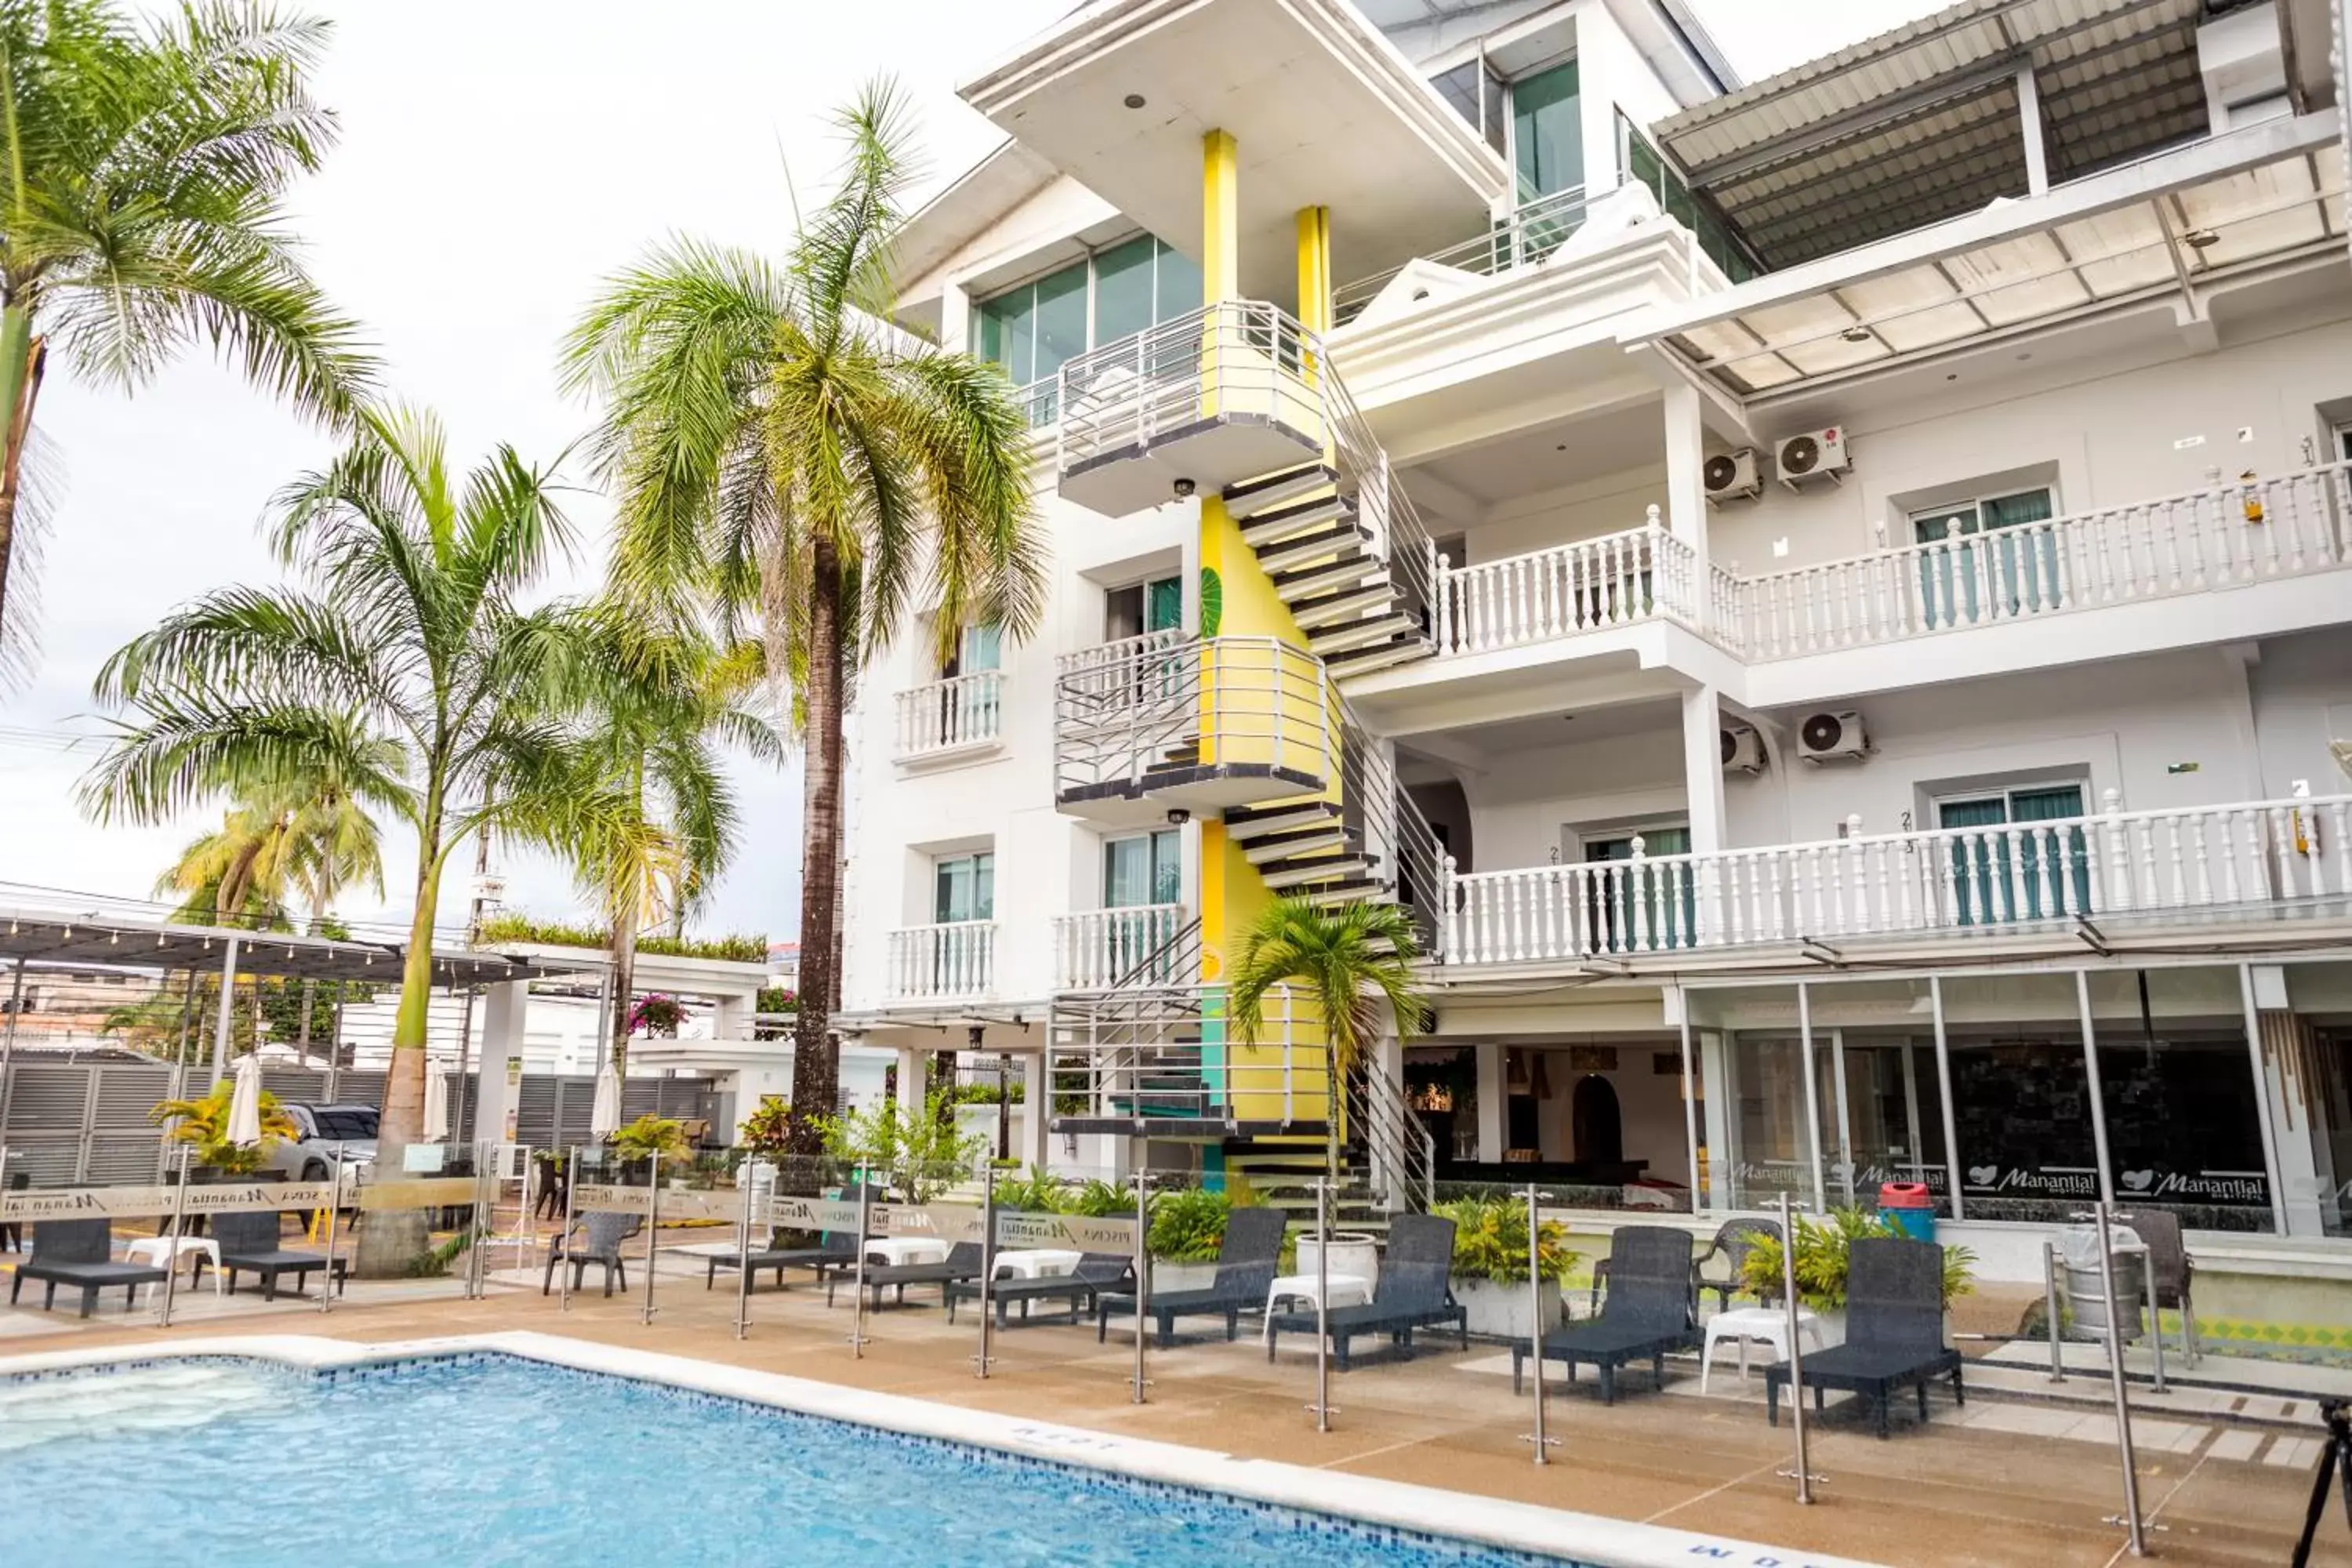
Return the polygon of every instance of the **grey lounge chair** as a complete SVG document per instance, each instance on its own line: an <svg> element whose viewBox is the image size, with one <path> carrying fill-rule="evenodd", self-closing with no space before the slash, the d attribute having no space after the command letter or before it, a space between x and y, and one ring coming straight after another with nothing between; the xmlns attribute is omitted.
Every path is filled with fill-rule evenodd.
<svg viewBox="0 0 2352 1568"><path fill-rule="evenodd" d="M941 1287L943 1303L947 1288L958 1282L977 1279L982 1268L982 1248L978 1242L956 1242L943 1261L919 1264L867 1265L863 1282L871 1298L870 1306L878 1310L884 1289L895 1290L894 1304L903 1305L908 1285L938 1284ZM842 1283L857 1284L855 1274L835 1264L827 1271L827 1306L833 1306L837 1287ZM848 1268L855 1270L854 1258Z"/></svg>
<svg viewBox="0 0 2352 1568"><path fill-rule="evenodd" d="M1031 1302L1066 1300L1068 1308L1067 1321L1076 1322L1105 1290L1124 1290L1131 1296L1135 1283L1131 1258L1119 1254L1085 1253L1070 1274L1024 1279L1007 1279L990 1281L988 1293L1000 1328L1008 1327L1008 1309L1017 1302L1023 1322L1029 1321ZM976 1279L949 1283L945 1290L950 1322L953 1321L958 1301L981 1298L981 1286Z"/></svg>
<svg viewBox="0 0 2352 1568"><path fill-rule="evenodd" d="M81 1290L80 1318L90 1317L100 1290L119 1286L125 1289L125 1311L131 1310L139 1284L163 1282L168 1276L163 1268L112 1261L110 1222L102 1218L88 1219L37 1222L31 1226L31 1254L16 1265L9 1298L12 1307L27 1279L46 1282L43 1310L53 1310L58 1286L63 1284Z"/></svg>
<svg viewBox="0 0 2352 1568"><path fill-rule="evenodd" d="M1154 1293L1148 1298L1146 1312L1157 1321L1157 1341L1161 1349L1172 1345L1174 1320L1187 1316L1223 1316L1228 1342L1237 1338L1240 1313L1262 1310L1277 1270L1286 1221L1281 1211L1262 1207L1235 1208L1229 1215L1212 1285L1203 1289ZM1104 1339L1111 1318L1135 1310L1134 1291L1101 1292L1096 1300L1098 1342Z"/></svg>
<svg viewBox="0 0 2352 1568"><path fill-rule="evenodd" d="M1916 1387L1920 1418L1927 1419L1927 1384L1948 1373L1957 1402L1965 1405L1961 1355L1945 1345L1941 1247L1932 1242L1898 1237L1867 1237L1855 1240L1851 1246L1845 1342L1802 1355L1801 1382L1813 1392L1817 1410L1826 1388L1852 1390L1874 1402L1877 1436L1888 1436L1890 1395L1905 1384ZM1780 1389L1790 1381L1787 1362L1768 1367L1765 1379L1769 1420L1777 1426Z"/></svg>
<svg viewBox="0 0 2352 1568"><path fill-rule="evenodd" d="M1463 1348L1467 1349L1466 1309L1454 1301L1448 1283L1454 1246L1455 1222L1442 1216L1398 1215L1390 1224L1389 1242L1370 1303L1330 1309L1322 1314L1292 1311L1272 1315L1266 1326L1267 1360L1274 1360L1278 1332L1314 1334L1321 1328L1328 1330L1339 1371L1349 1368L1349 1342L1354 1336L1386 1332L1395 1345L1410 1354L1414 1328L1452 1326L1460 1335Z"/></svg>
<svg viewBox="0 0 2352 1568"><path fill-rule="evenodd" d="M298 1295L306 1288L308 1272L331 1269L331 1259L326 1254L286 1249L280 1246L282 1216L278 1211L218 1213L212 1217L211 1232L220 1252L219 1267L226 1278L227 1293L235 1295L239 1273L252 1272L261 1279L265 1300L274 1300L279 1277L294 1274ZM205 1259L200 1254L194 1271L199 1280Z"/></svg>
<svg viewBox="0 0 2352 1568"><path fill-rule="evenodd" d="M542 1295L549 1294L558 1265L568 1260L572 1268L572 1289L579 1291L586 1267L593 1263L603 1265L604 1296L613 1295L616 1279L621 1291L628 1289L622 1245L643 1227L641 1216L608 1212L591 1213L576 1223L572 1236L559 1236L551 1242L543 1278Z"/></svg>
<svg viewBox="0 0 2352 1568"><path fill-rule="evenodd" d="M1580 1363L1595 1365L1604 1405L1613 1403L1618 1369L1633 1362L1652 1361L1656 1386L1663 1386L1664 1356L1674 1351L1697 1348L1701 1338L1693 1320L1693 1237L1670 1226L1618 1227L1612 1239L1609 1294L1600 1316L1550 1331L1540 1342L1540 1360L1564 1363L1572 1384ZM1514 1391L1519 1393L1530 1348L1522 1341L1512 1347Z"/></svg>

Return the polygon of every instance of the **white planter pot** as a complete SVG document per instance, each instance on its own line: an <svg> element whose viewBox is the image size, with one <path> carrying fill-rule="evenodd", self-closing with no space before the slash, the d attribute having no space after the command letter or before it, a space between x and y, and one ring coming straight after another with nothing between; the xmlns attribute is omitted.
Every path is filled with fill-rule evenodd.
<svg viewBox="0 0 2352 1568"><path fill-rule="evenodd" d="M1368 1289L1376 1289L1379 1277L1379 1251L1376 1240L1367 1234L1334 1233L1331 1237L1328 1268L1331 1276L1350 1276L1365 1280ZM1297 1242L1295 1272L1303 1277L1313 1277L1318 1269L1318 1243L1304 1237Z"/></svg>
<svg viewBox="0 0 2352 1568"><path fill-rule="evenodd" d="M1519 1340L1530 1339L1535 1329L1530 1287L1526 1280L1506 1285L1488 1279L1454 1279L1450 1283L1454 1299L1466 1310L1469 1332L1485 1336ZM1563 1321L1562 1291L1557 1280L1548 1280L1540 1288L1545 1332Z"/></svg>
<svg viewBox="0 0 2352 1568"><path fill-rule="evenodd" d="M1150 1267L1151 1289L1155 1294L1209 1288L1214 1283L1217 1267L1214 1261L1183 1263L1154 1258Z"/></svg>

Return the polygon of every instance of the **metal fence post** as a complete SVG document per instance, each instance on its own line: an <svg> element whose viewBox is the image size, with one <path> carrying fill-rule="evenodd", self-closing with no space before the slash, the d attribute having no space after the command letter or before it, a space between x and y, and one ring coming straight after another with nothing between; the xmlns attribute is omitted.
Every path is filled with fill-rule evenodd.
<svg viewBox="0 0 2352 1568"><path fill-rule="evenodd" d="M858 1194L858 1216L854 1272L853 1330L850 1339L854 1359L861 1359L866 1339L863 1331L866 1308L866 1243L871 1232L872 1194L867 1170L859 1165L856 1177Z"/></svg>
<svg viewBox="0 0 2352 1568"><path fill-rule="evenodd" d="M562 1290L559 1310L568 1313L572 1290L572 1272L570 1255L575 1214L576 1189L583 1173L582 1151L577 1145L569 1150L566 1177L564 1184L562 1226L556 1244Z"/></svg>
<svg viewBox="0 0 2352 1568"><path fill-rule="evenodd" d="M1779 1194L1778 1207L1782 1234L1784 1305L1787 1321L1789 1376L1788 1386L1791 1407L1794 1439L1794 1471L1781 1474L1796 1480L1796 1501L1809 1506L1813 1500L1810 1489L1813 1479L1810 1470L1801 1373L1801 1303L1797 1287L1794 1258L1797 1248L1794 1209L1785 1190Z"/></svg>
<svg viewBox="0 0 2352 1568"><path fill-rule="evenodd" d="M1533 1428L1528 1439L1533 1446L1533 1462L1538 1466L1549 1465L1548 1448L1559 1441L1547 1436L1545 1395L1543 1382L1544 1298L1537 1189L1531 1183L1526 1195L1528 1217L1528 1239L1530 1326L1530 1349L1535 1369L1534 1385Z"/></svg>
<svg viewBox="0 0 2352 1568"><path fill-rule="evenodd" d="M984 1381L990 1375L993 1300L992 1285L996 1264L995 1167L992 1160L986 1164L982 1210L982 1265L979 1295L980 1337L979 1352L975 1359L977 1376Z"/></svg>
<svg viewBox="0 0 2352 1568"><path fill-rule="evenodd" d="M2102 1292L2106 1317L2111 1382L2118 1432L2118 1451L2122 1469L2124 1512L2120 1518L2111 1516L2105 1522L2120 1522L2126 1527L2129 1551L2134 1557L2147 1556L2145 1528L2139 1504L2135 1453L2123 1361L2123 1333L2113 1278L2110 1242L2110 1205L2103 1201L2095 1205L2093 1212L2100 1254Z"/></svg>
<svg viewBox="0 0 2352 1568"><path fill-rule="evenodd" d="M646 1219L646 1243L644 1261L645 1290L641 1322L650 1325L656 1310L654 1305L658 1201L661 1154L657 1149L650 1154L648 1167L648 1205Z"/></svg>
<svg viewBox="0 0 2352 1568"><path fill-rule="evenodd" d="M735 1336L740 1342L748 1336L750 1284L753 1249L752 1237L755 1219L756 1162L746 1158L740 1165L738 1178L742 1187L743 1199L738 1247L739 1279Z"/></svg>
<svg viewBox="0 0 2352 1568"><path fill-rule="evenodd" d="M335 1286L335 1262L340 1202L342 1190L343 1153L341 1143L336 1142L331 1149L331 1191L325 1240L325 1252L327 1259L327 1279L321 1293L319 1310L322 1314L331 1310Z"/></svg>
<svg viewBox="0 0 2352 1568"><path fill-rule="evenodd" d="M171 1325L177 1275L177 1259L184 1230L186 1193L193 1148L184 1144L171 1228L172 1248L167 1257L166 1279L160 1307L158 1324L160 1328L168 1329Z"/></svg>
<svg viewBox="0 0 2352 1568"><path fill-rule="evenodd" d="M2057 1249L2055 1242L2045 1237L2042 1247L2045 1273L2045 1314L2051 1362L2050 1381L2062 1384L2065 1377L2063 1360L2061 1307L2059 1299Z"/></svg>
<svg viewBox="0 0 2352 1568"><path fill-rule="evenodd" d="M1317 1268L1317 1326L1315 1403L1307 1407L1316 1415L1318 1432L1329 1432L1329 1417L1335 1413L1328 1399L1328 1302L1329 1231L1328 1227L1329 1183L1328 1177L1318 1177L1316 1183L1318 1264Z"/></svg>
<svg viewBox="0 0 2352 1568"><path fill-rule="evenodd" d="M1148 1173L1139 1170L1135 1176L1136 1204L1136 1227L1133 1265L1136 1278L1136 1306L1133 1373L1131 1378L1131 1404L1145 1404L1149 1380L1146 1374L1146 1329L1150 1284L1150 1258L1148 1239L1150 1226Z"/></svg>

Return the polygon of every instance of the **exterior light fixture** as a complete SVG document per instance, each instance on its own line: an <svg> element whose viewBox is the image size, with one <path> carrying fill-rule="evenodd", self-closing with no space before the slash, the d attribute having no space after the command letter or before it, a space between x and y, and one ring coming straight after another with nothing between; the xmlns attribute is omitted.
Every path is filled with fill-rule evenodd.
<svg viewBox="0 0 2352 1568"><path fill-rule="evenodd" d="M1867 327L1856 324L1843 331L1840 335L1843 341L1851 343L1865 343L1872 341L1873 335Z"/></svg>
<svg viewBox="0 0 2352 1568"><path fill-rule="evenodd" d="M1141 93L1129 92L1123 100L1124 106L1130 110L1143 109L1146 105L1147 100Z"/></svg>
<svg viewBox="0 0 2352 1568"><path fill-rule="evenodd" d="M2210 228L2199 227L2185 232L2181 237L2184 243L2196 249L2202 250L2218 244L2219 235Z"/></svg>

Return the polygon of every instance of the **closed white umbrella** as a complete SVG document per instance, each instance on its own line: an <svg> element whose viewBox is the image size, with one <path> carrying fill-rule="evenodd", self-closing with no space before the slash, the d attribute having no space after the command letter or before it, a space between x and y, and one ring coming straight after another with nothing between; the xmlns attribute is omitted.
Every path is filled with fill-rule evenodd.
<svg viewBox="0 0 2352 1568"><path fill-rule="evenodd" d="M227 1118L226 1137L231 1145L248 1147L260 1143L263 1137L260 1111L261 1082L261 1065L257 1056L249 1053L239 1059L235 1069L233 1091Z"/></svg>
<svg viewBox="0 0 2352 1568"><path fill-rule="evenodd" d="M591 1135L601 1140L618 1131L622 1124L622 1081L619 1074L609 1062L600 1071L596 1082L591 1121Z"/></svg>
<svg viewBox="0 0 2352 1568"><path fill-rule="evenodd" d="M441 1072L428 1068L425 1083L423 1128L425 1142L436 1143L446 1141L451 1131L446 1076Z"/></svg>

